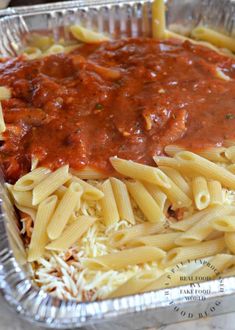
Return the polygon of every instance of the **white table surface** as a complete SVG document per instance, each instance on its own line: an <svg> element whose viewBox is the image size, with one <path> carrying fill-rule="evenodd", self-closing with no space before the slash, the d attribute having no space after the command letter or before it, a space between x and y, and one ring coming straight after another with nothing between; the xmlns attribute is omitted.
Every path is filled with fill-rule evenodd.
<svg viewBox="0 0 235 330"><path fill-rule="evenodd" d="M235 330L235 313L229 313L231 314L226 314L209 318L202 319L200 320L181 323L173 324L168 326L164 326L157 329L162 330L199 330L197 329L204 330ZM25 321L20 319L16 313L12 312L9 308L0 296L0 330L43 330L44 328L33 326ZM151 328L151 330L156 330L152 328Z"/></svg>

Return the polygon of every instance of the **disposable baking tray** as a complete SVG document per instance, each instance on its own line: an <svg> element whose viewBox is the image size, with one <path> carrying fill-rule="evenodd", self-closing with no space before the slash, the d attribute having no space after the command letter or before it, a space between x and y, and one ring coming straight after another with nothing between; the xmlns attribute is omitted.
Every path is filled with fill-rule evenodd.
<svg viewBox="0 0 235 330"><path fill-rule="evenodd" d="M143 329L156 327L175 322L235 311L235 278L231 277L200 283L200 291L208 294L200 301L187 301L184 294L185 290L191 290L190 286L179 287L119 298L94 302L78 303L74 301L64 301L53 297L34 286L26 263L23 244L21 240L14 209L4 187L4 183L1 178L0 185L0 288L5 299L18 314L29 321L42 326L62 329L84 327L88 329ZM19 53L24 45L24 35L31 31L45 29L51 30L55 38L59 38L62 30L64 38L68 37L66 26L75 23L109 33L115 37L142 36L151 36L151 1L137 1L89 0L87 1L72 1L25 7L19 7L0 11L0 53L4 56L13 56ZM177 30L182 25L185 31L189 31L194 27L201 23L229 35L235 35L235 5L232 1L224 0L167 0L167 24L169 29Z"/></svg>

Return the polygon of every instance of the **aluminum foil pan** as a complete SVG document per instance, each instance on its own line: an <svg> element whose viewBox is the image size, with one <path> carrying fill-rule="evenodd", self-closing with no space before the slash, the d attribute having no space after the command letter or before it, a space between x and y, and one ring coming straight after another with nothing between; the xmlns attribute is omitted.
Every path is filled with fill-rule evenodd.
<svg viewBox="0 0 235 330"><path fill-rule="evenodd" d="M200 301L186 301L184 291L191 290L192 286L185 286L108 300L94 302L80 303L73 301L65 301L55 298L35 287L31 280L25 259L24 248L20 236L14 209L1 180L0 185L0 288L6 300L21 316L30 321L41 326L64 329L69 328L86 327L86 329L139 329L156 327L175 322L235 311L235 278L231 277L200 283L200 290L205 294ZM0 53L5 56L14 56L24 47L24 35L32 31L43 29L51 30L56 40L61 32L60 26L65 27L75 23L110 33L115 37L126 36L151 36L151 1L81 0L26 7L11 8L0 12ZM235 32L235 4L227 0L167 0L167 20L168 28L177 31L181 25L186 33L200 23L233 36ZM66 27L62 32L66 40L68 36Z"/></svg>

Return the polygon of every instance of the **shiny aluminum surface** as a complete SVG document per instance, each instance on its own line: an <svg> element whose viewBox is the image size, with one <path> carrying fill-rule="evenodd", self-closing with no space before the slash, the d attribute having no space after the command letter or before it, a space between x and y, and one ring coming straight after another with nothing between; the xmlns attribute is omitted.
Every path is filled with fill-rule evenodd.
<svg viewBox="0 0 235 330"><path fill-rule="evenodd" d="M197 301L187 302L180 293L180 288L168 289L168 293L164 290L97 302L79 303L72 301L63 301L49 295L33 285L25 260L24 249L20 237L14 210L1 181L0 188L0 288L6 300L24 318L41 326L65 329L70 328L85 327L89 329L115 330L122 329L138 329L149 328L184 320L199 318ZM151 36L151 1L137 1L90 0L86 1L71 1L62 3L25 7L13 8L0 12L0 53L5 56L13 56L18 54L24 45L23 36L32 30L48 29L52 31L56 40L61 36L60 26L65 26L62 32L64 39L68 38L66 27L75 23L109 33L114 37L139 36ZM167 23L169 28L176 29L180 24L187 31L201 23L231 35L235 34L235 5L227 0L168 0L167 5ZM210 296L204 301L200 301L200 306L206 310L217 301L221 301L211 315L235 311L235 277L223 279L224 290L221 290L220 279L200 284L201 289L210 289Z"/></svg>

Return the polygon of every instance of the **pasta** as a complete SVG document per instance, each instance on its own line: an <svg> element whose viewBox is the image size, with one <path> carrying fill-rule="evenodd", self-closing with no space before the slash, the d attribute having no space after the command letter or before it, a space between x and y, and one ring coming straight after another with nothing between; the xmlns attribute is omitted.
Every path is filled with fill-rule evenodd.
<svg viewBox="0 0 235 330"><path fill-rule="evenodd" d="M5 132L6 128L6 126L4 120L2 108L1 101L0 104L0 133L1 133Z"/></svg>
<svg viewBox="0 0 235 330"><path fill-rule="evenodd" d="M157 0L153 2L152 7L152 14L153 18L152 25L152 29L153 37L156 38L160 39L165 37L165 33L166 29L165 24L166 26L165 19L165 7L164 0Z"/></svg>
<svg viewBox="0 0 235 330"><path fill-rule="evenodd" d="M102 185L102 190L104 194L104 196L101 202L102 203L103 215L104 222L106 226L109 226L116 222L120 219L117 206L114 195L112 187L110 180L106 180Z"/></svg>
<svg viewBox="0 0 235 330"><path fill-rule="evenodd" d="M210 205L222 205L223 203L223 193L221 183L218 181L212 180L207 183L208 186L208 190L210 195Z"/></svg>
<svg viewBox="0 0 235 330"><path fill-rule="evenodd" d="M102 34L85 28L78 25L74 25L70 27L70 30L73 36L80 41L88 43L100 43L100 42L109 40L109 38Z"/></svg>
<svg viewBox="0 0 235 330"><path fill-rule="evenodd" d="M11 90L8 88L4 86L0 86L0 103L2 100L6 100L11 98Z"/></svg>
<svg viewBox="0 0 235 330"><path fill-rule="evenodd" d="M210 203L210 195L208 189L207 183L204 177L197 177L193 179L192 185L193 195L194 195L194 199L197 209L201 210L207 208Z"/></svg>

